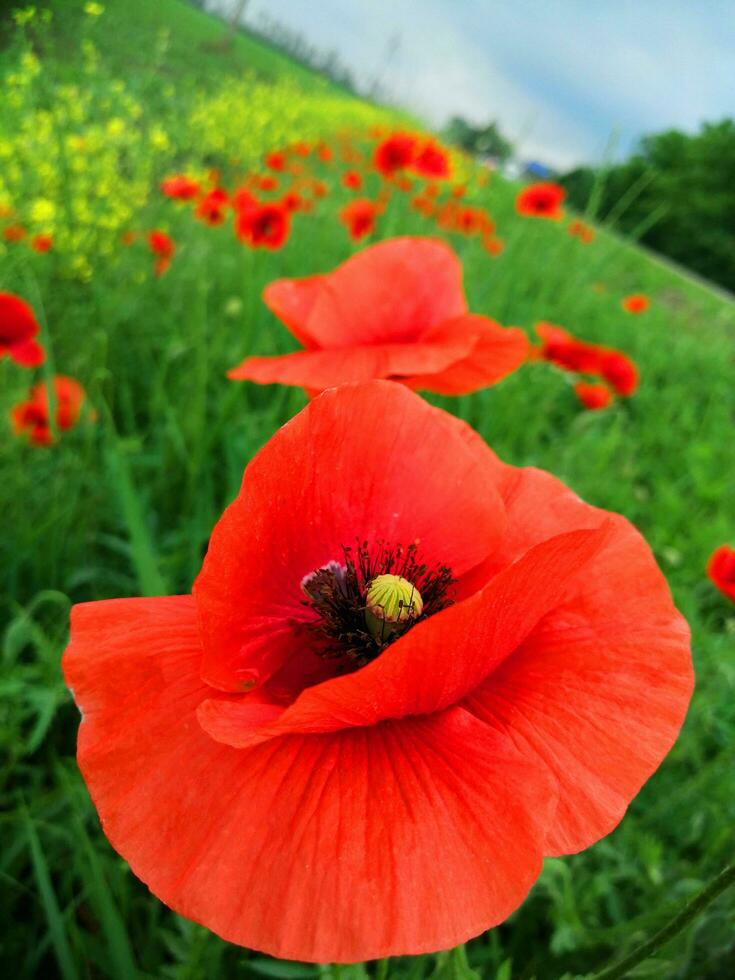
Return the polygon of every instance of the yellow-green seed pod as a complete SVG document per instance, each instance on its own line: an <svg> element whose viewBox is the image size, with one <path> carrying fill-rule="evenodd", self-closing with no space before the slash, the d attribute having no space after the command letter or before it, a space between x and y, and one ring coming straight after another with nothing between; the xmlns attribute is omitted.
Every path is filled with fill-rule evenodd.
<svg viewBox="0 0 735 980"><path fill-rule="evenodd" d="M412 583L400 576L388 574L378 576L370 582L367 592L365 617L368 630L373 638L379 642L384 642L406 628L411 622L419 617L423 610L423 601L421 595Z"/></svg>

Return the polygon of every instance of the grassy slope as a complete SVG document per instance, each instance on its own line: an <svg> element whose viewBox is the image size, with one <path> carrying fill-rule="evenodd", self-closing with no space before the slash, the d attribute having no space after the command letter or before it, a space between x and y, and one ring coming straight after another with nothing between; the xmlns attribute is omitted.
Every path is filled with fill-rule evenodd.
<svg viewBox="0 0 735 980"><path fill-rule="evenodd" d="M62 969L63 975L129 977L133 959L145 976L252 976L269 967L166 912L114 857L99 830L73 763L76 715L57 672L69 600L189 588L213 522L237 489L245 459L304 402L300 392L228 384L222 372L246 354L291 349L290 339L259 303L260 286L272 278L329 269L351 251L331 212L345 196L335 188L323 216L299 219L287 248L277 255L244 253L225 230L192 226L181 212L170 219L181 250L166 278L151 280L148 256L131 251L115 270L101 266L88 286L57 281L37 263L3 268L0 286L26 293L45 309L58 368L83 380L101 416L98 425L79 428L51 453L23 448L2 429L3 588L11 597L4 637L0 742L6 755L0 775L10 803L0 825L4 842L1 887L15 926L3 940L2 955L23 977ZM544 365L530 365L496 389L441 404L468 419L507 461L547 467L591 502L626 513L648 538L693 629L699 686L682 739L615 833L583 856L549 863L532 897L509 923L471 946L470 960L487 976L511 959L514 977L582 975L662 921L668 908L714 874L731 854L735 788L730 754L735 730L732 612L702 578L710 549L732 534L733 306L602 233L588 249L555 226L519 224L512 215L512 189L494 178L489 190L475 193L490 209L507 244L505 255L493 262L475 243L456 238L472 309L528 328L540 317L628 351L640 364L643 382L637 397L601 414L580 414L566 379ZM226 56L200 45L217 37L221 26L175 0L110 3L103 50L115 70L134 80L150 62L153 20L172 29L162 73L190 91L247 64L274 78L283 72L313 85L308 73L243 36ZM688 935L663 952L656 976L715 978L726 974L733 958L724 897ZM432 231L400 202L392 203L380 235ZM55 0L61 24L60 52L72 51L77 5ZM640 290L652 295L652 310L638 319L620 313L619 296ZM3 408L22 392L26 378L2 363ZM243 300L242 314L229 318L224 311L233 296Z"/></svg>

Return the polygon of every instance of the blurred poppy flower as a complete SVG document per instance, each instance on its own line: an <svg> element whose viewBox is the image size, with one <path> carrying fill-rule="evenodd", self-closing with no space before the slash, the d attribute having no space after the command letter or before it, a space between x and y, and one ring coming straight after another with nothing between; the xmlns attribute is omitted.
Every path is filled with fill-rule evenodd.
<svg viewBox="0 0 735 980"><path fill-rule="evenodd" d="M45 361L45 350L35 339L41 330L30 305L18 296L8 292L0 292L0 360L7 355L19 365L25 367L37 367Z"/></svg>
<svg viewBox="0 0 735 980"><path fill-rule="evenodd" d="M707 564L707 575L721 593L735 602L735 549L727 545L722 545L713 552Z"/></svg>
<svg viewBox="0 0 735 980"><path fill-rule="evenodd" d="M163 180L161 184L161 191L167 196L173 199L185 201L192 200L198 196L200 192L200 186L198 182L184 175L173 175Z"/></svg>
<svg viewBox="0 0 735 980"><path fill-rule="evenodd" d="M325 144L320 144L317 150L317 156L320 161L324 163L327 163L331 161L333 157L333 153L332 148Z"/></svg>
<svg viewBox="0 0 735 980"><path fill-rule="evenodd" d="M503 328L494 321L468 312L462 286L462 267L451 249L440 240L407 237L389 240L367 247L327 275L272 282L264 291L264 300L306 349L280 357L249 357L227 375L233 379L297 385L315 392L341 383L382 377L398 379L408 386L448 394L463 394L496 383L522 364L529 348L524 332L517 328Z"/></svg>
<svg viewBox="0 0 735 980"><path fill-rule="evenodd" d="M586 408L590 410L598 410L606 408L612 403L614 397L610 389L604 384L597 383L593 384L579 381L574 386L574 390L581 404Z"/></svg>
<svg viewBox="0 0 735 980"><path fill-rule="evenodd" d="M131 230L127 230L122 233L120 237L120 241L122 245L127 247L131 245L135 242L136 238L136 232Z"/></svg>
<svg viewBox="0 0 735 980"><path fill-rule="evenodd" d="M53 236L46 234L41 234L34 236L31 242L31 246L33 250L39 253L47 253L53 246Z"/></svg>
<svg viewBox="0 0 735 980"><path fill-rule="evenodd" d="M650 301L648 297L642 294L633 294L623 298L621 305L626 312L633 314L639 314L646 311L650 305Z"/></svg>
<svg viewBox="0 0 735 980"><path fill-rule="evenodd" d="M193 595L111 600L75 606L62 668L82 714L77 760L111 844L159 899L232 942L297 961L349 962L449 948L503 921L523 900L547 857L576 853L610 833L675 742L693 689L689 631L643 538L624 518L589 506L548 473L504 465L468 426L393 383L375 382L328 390L281 429L247 466L239 494L215 527Z"/></svg>
<svg viewBox="0 0 735 980"><path fill-rule="evenodd" d="M561 218L563 213L561 207L565 194L565 189L555 183L543 182L530 185L523 189L516 197L516 211L521 215L531 217L537 217L557 220Z"/></svg>
<svg viewBox="0 0 735 980"><path fill-rule="evenodd" d="M285 170L287 161L286 160L285 154L279 151L273 151L265 155L265 165L270 169L277 171L281 171Z"/></svg>
<svg viewBox="0 0 735 980"><path fill-rule="evenodd" d="M27 235L26 229L19 225L8 225L3 232L3 238L10 243L16 243L22 241Z"/></svg>
<svg viewBox="0 0 735 980"><path fill-rule="evenodd" d="M599 373L614 389L621 396L628 397L635 393L638 387L639 377L637 366L629 357L621 352L610 350L602 352L599 367Z"/></svg>
<svg viewBox="0 0 735 980"><path fill-rule="evenodd" d="M464 197L466 192L466 186L463 184L458 184L453 186L451 191L452 197L456 199L460 199Z"/></svg>
<svg viewBox="0 0 735 980"><path fill-rule="evenodd" d="M206 223L213 226L219 225L225 222L227 208L229 201L228 194L223 188L214 188L205 195L199 202L196 208L196 216Z"/></svg>
<svg viewBox="0 0 735 980"><path fill-rule="evenodd" d="M411 166L414 171L424 177L434 179L444 179L449 177L451 172L449 157L448 153L437 143L433 141L429 141L419 148L412 162Z"/></svg>
<svg viewBox="0 0 735 980"><path fill-rule="evenodd" d="M314 180L311 184L311 189L315 198L324 198L328 192L328 185L324 181L318 180Z"/></svg>
<svg viewBox="0 0 735 980"><path fill-rule="evenodd" d="M149 247L156 258L154 269L155 274L160 276L166 272L169 267L174 254L176 246L174 240L165 232L159 229L148 232L147 239Z"/></svg>
<svg viewBox="0 0 735 980"><path fill-rule="evenodd" d="M254 248L265 248L271 250L278 250L286 243L290 230L290 213L280 202L262 203L255 202L255 204L241 204L236 215L235 229L238 240Z"/></svg>
<svg viewBox="0 0 735 980"><path fill-rule="evenodd" d="M358 171L350 170L344 173L341 178L343 186L351 190L357 190L361 189L363 182L362 176Z"/></svg>
<svg viewBox="0 0 735 980"><path fill-rule="evenodd" d="M568 371L590 374L599 374L602 354L600 348L596 345L577 339L562 327L541 321L535 325L535 330L542 341L540 353L541 359L551 362Z"/></svg>
<svg viewBox="0 0 735 980"><path fill-rule="evenodd" d="M303 200L297 191L291 190L286 193L281 199L281 203L285 210L290 213L293 213L302 209Z"/></svg>
<svg viewBox="0 0 735 980"><path fill-rule="evenodd" d="M410 134L400 133L395 133L379 143L375 149L373 157L373 165L383 176L390 177L400 170L410 166L414 159L416 148L416 138Z"/></svg>
<svg viewBox="0 0 735 980"><path fill-rule="evenodd" d="M592 227L579 220L575 219L569 223L568 228L569 234L580 239L583 243L588 244L594 240L595 233Z"/></svg>
<svg viewBox="0 0 735 980"><path fill-rule="evenodd" d="M502 252L504 248L504 244L502 240L490 234L483 234L482 241L483 248L492 256L495 257L499 256Z"/></svg>
<svg viewBox="0 0 735 980"><path fill-rule="evenodd" d="M308 157L311 151L311 146L307 143L302 141L294 144L289 148L294 155L301 157Z"/></svg>
<svg viewBox="0 0 735 980"><path fill-rule="evenodd" d="M355 242L373 233L377 216L381 213L383 207L368 199L358 199L351 202L340 210L339 215L341 221L347 228L350 236Z"/></svg>
<svg viewBox="0 0 735 980"><path fill-rule="evenodd" d="M50 410L47 384L43 382L33 387L28 400L17 405L11 410L11 419L14 431L17 435L26 437L33 446L48 446L54 442L50 420ZM79 382L69 377L58 375L54 378L55 424L59 431L67 431L77 424L85 398L85 392Z"/></svg>
<svg viewBox="0 0 735 980"><path fill-rule="evenodd" d="M257 180L257 185L259 190L266 193L277 190L279 186L278 178L269 174L260 176Z"/></svg>

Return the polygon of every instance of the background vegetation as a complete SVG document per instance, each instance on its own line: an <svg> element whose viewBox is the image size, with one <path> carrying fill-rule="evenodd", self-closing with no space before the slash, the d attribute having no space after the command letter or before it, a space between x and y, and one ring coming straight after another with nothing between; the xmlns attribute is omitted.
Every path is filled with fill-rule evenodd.
<svg viewBox="0 0 735 980"><path fill-rule="evenodd" d="M486 186L468 161L457 163L468 201L489 208L506 249L493 259L476 238L441 232L409 207L410 195L395 195L379 221L378 234L446 234L462 259L471 309L530 330L539 318L562 324L577 335L626 350L639 364L642 380L637 396L600 413L581 412L567 378L545 363L531 363L497 388L455 400L431 398L469 421L509 463L546 467L592 503L625 513L646 534L693 629L698 691L678 745L611 836L582 855L548 862L529 899L508 922L454 953L341 969L280 963L227 944L159 904L108 846L73 759L78 715L59 673L70 603L114 596L187 591L198 568L213 523L236 492L246 460L305 402L301 392L230 383L223 373L247 354L286 351L294 342L259 301L262 285L274 278L329 270L354 249L336 213L349 199L335 161L314 164L329 192L313 214L297 216L287 247L277 253L246 251L229 227L208 228L156 192L163 175L186 167L198 174L217 166L227 180L256 165L264 150L397 118L358 101L244 35L222 48L222 25L177 0L114 0L99 18L84 15L82 0L53 0L53 21L16 28L4 15L0 67L0 200L33 230L50 230L58 244L44 256L20 244L0 244L0 288L25 295L41 316L52 369L80 378L97 413L47 451L25 445L0 424L1 591L0 702L0 904L3 910L0 959L6 975L74 978L327 977L497 977L503 979L587 977L649 935L732 858L735 820L733 608L705 581L707 555L734 532L733 450L735 306L704 288L677 276L601 227L590 246L569 235L563 223L522 220L513 213L514 188L494 174ZM733 897L726 893L636 976L717 980L735 972ZM169 230L179 245L169 272L155 279L145 245L119 246L121 231ZM0 361L0 418L27 392L29 373ZM620 298L631 291L649 294L652 308L637 318L622 312Z"/></svg>

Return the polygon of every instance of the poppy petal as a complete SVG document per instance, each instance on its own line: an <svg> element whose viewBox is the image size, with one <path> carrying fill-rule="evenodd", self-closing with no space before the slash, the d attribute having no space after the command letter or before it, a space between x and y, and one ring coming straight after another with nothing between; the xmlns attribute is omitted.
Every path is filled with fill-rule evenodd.
<svg viewBox="0 0 735 980"><path fill-rule="evenodd" d="M521 366L528 356L529 344L525 332L519 328L504 328L488 318L475 315L474 320L482 321L483 328L474 347L468 356L436 374L401 379L415 390L427 390L441 394L458 395L470 393L498 382Z"/></svg>
<svg viewBox="0 0 735 980"><path fill-rule="evenodd" d="M494 578L482 591L420 623L368 665L355 673L338 676L303 691L293 704L263 727L257 727L257 718L231 700L210 704L200 719L212 736L238 747L250 746L282 734L331 732L350 727L372 725L387 719L429 714L457 703L485 680L529 636L540 621L579 589L579 581L588 574L593 557L603 548L609 532L607 527L562 534L530 550L526 555Z"/></svg>
<svg viewBox="0 0 735 980"><path fill-rule="evenodd" d="M42 364L45 359L45 350L36 340L30 339L20 343L14 344L8 348L9 356L19 365L25 367L36 367Z"/></svg>
<svg viewBox="0 0 735 980"><path fill-rule="evenodd" d="M351 962L398 954L416 954L451 947L502 921L520 904L540 871L545 830L555 803L554 783L540 767L523 759L504 736L461 709L334 735L282 738L251 750L236 750L213 741L199 728L194 713L204 691L196 673L197 647L194 607L189 597L91 603L74 610L71 644L63 666L83 715L79 739L79 764L109 840L154 894L180 914L201 923L229 941L292 960Z"/></svg>
<svg viewBox="0 0 735 980"><path fill-rule="evenodd" d="M276 357L250 357L227 373L231 380L248 380L263 384L277 383L300 386L315 390L322 390L340 384L362 382L411 374L432 374L445 370L468 355L476 344L479 331L476 321L483 318L467 316L433 327L422 341L409 344L381 344L335 350L307 350Z"/></svg>
<svg viewBox="0 0 735 980"><path fill-rule="evenodd" d="M342 561L345 549L358 541L406 546L418 541L422 562L447 564L458 577L483 560L504 535L505 517L483 447L467 440L464 423L429 405L402 385L381 381L325 391L277 433L246 468L241 492L215 527L204 564L194 589L199 608L205 650L204 677L214 687L239 692L269 678L290 651L304 656L305 638L297 626L314 618L303 602L301 579L331 561Z"/></svg>
<svg viewBox="0 0 735 980"><path fill-rule="evenodd" d="M542 620L520 649L511 655L465 703L481 719L506 731L521 750L546 764L560 785L560 801L546 847L548 856L580 851L611 831L623 817L628 804L672 747L685 716L693 685L688 625L673 606L666 582L643 539L627 521L617 517L606 523L613 529L604 548L590 562L577 593Z"/></svg>
<svg viewBox="0 0 735 980"><path fill-rule="evenodd" d="M306 331L306 323L322 288L325 277L320 275L295 279L283 279L272 282L266 286L263 292L264 303L284 324L298 341L307 348L315 346L314 341Z"/></svg>
<svg viewBox="0 0 735 980"><path fill-rule="evenodd" d="M462 285L462 266L448 245L437 239L406 237L392 239L370 246L353 256L327 276L307 322L306 331L322 348L335 349L366 344L409 343L420 340L432 326L461 315L467 310Z"/></svg>

